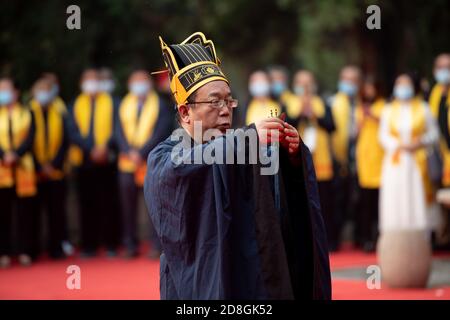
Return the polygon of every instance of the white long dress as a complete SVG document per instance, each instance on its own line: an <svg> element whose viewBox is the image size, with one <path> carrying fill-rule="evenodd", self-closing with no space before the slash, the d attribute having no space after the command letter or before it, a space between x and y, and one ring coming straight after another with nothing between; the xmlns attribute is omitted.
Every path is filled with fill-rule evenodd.
<svg viewBox="0 0 450 320"><path fill-rule="evenodd" d="M379 137L380 141L385 151L383 163L380 192L380 218L379 226L380 232L395 230L419 230L430 229L430 217L427 206L424 186L420 170L413 153L407 152L401 152L400 155L399 163L395 164L392 162L393 154L401 142L406 143L410 143L412 139L411 129L412 119L412 106L407 104L401 104L398 129L399 133L399 138L392 135L390 129L390 117L391 107L389 106L384 110L381 118ZM420 138L423 145L430 146L438 141L438 130L434 120L428 107L425 102L421 105L425 110L425 117L426 129Z"/></svg>

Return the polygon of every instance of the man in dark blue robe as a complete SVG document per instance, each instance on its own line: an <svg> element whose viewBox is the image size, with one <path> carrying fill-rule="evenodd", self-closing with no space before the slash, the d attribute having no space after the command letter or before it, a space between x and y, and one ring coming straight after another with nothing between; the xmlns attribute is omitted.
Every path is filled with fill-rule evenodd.
<svg viewBox="0 0 450 320"><path fill-rule="evenodd" d="M171 88L176 101L180 126L168 139L158 145L149 155L144 190L147 207L162 245L160 286L162 299L331 299L331 285L326 236L321 215L316 180L311 155L300 139L295 128L278 118L269 118L235 131L230 131L233 108L237 107L237 101L232 98L228 81L218 67L219 63L213 44L200 33L195 33L181 44L168 46L161 40L163 54L171 79ZM266 158L259 156L262 150L270 150L267 154L277 156L279 167L271 174L262 174L267 167ZM209 130L215 132L214 139L209 139L203 134ZM215 154L213 162L206 155ZM200 139L198 133L198 123L200 123ZM198 155L206 156L199 161Z"/></svg>

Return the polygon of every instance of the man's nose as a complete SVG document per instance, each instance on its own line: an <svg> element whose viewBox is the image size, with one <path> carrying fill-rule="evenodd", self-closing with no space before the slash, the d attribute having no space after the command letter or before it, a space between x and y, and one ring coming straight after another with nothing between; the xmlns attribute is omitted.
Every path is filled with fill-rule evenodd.
<svg viewBox="0 0 450 320"><path fill-rule="evenodd" d="M226 116L230 115L231 111L230 109L232 108L225 106L221 108L220 107L219 115L222 116Z"/></svg>

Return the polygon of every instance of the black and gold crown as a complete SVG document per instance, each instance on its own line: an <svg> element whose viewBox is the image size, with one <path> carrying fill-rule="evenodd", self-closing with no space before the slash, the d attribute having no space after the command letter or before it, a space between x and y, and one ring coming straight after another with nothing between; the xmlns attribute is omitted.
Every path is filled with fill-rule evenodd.
<svg viewBox="0 0 450 320"><path fill-rule="evenodd" d="M192 93L200 87L209 82L217 80L222 80L228 82L224 75L219 67L220 61L216 54L214 45L211 40L207 40L204 34L200 32L196 32L183 41L181 44L167 45L160 36L159 38L165 64L168 69L171 82L170 84L171 90L178 105L184 104Z"/></svg>

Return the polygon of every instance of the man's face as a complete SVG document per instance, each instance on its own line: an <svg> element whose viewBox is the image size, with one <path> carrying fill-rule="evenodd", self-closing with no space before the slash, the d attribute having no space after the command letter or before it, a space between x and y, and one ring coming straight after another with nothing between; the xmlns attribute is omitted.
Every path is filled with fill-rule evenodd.
<svg viewBox="0 0 450 320"><path fill-rule="evenodd" d="M17 102L18 96L18 94L14 87L13 82L8 79L2 79L4 80L0 80L0 96L1 96L0 100L0 104L4 105L2 104L8 105Z"/></svg>
<svg viewBox="0 0 450 320"><path fill-rule="evenodd" d="M266 72L260 71L256 71L250 75L249 82L249 90L252 97L257 98L268 98L270 94L270 81L269 77Z"/></svg>
<svg viewBox="0 0 450 320"><path fill-rule="evenodd" d="M369 101L373 101L376 97L377 93L377 90L374 83L370 82L365 82L363 85L362 90L362 94L365 99Z"/></svg>
<svg viewBox="0 0 450 320"><path fill-rule="evenodd" d="M287 78L285 73L280 70L271 70L269 73L269 75L271 82L279 82L285 84L287 83Z"/></svg>
<svg viewBox="0 0 450 320"><path fill-rule="evenodd" d="M96 94L99 90L99 78L98 73L96 70L90 69L83 72L80 83L81 89L84 93L89 94Z"/></svg>
<svg viewBox="0 0 450 320"><path fill-rule="evenodd" d="M58 76L57 78L56 74L52 73L48 72L50 73L46 73L43 75L43 79L44 78L48 81L49 81L52 86L54 85L58 85L59 83Z"/></svg>
<svg viewBox="0 0 450 320"><path fill-rule="evenodd" d="M38 91L50 91L51 89L52 83L49 81L39 81L33 88L33 94L34 94Z"/></svg>
<svg viewBox="0 0 450 320"><path fill-rule="evenodd" d="M413 85L412 81L410 77L406 75L399 75L395 82L395 86L400 85L408 86L413 87Z"/></svg>
<svg viewBox="0 0 450 320"><path fill-rule="evenodd" d="M442 54L436 58L435 65L434 70L435 68L435 71L439 69L446 69L450 70L450 55L444 54Z"/></svg>
<svg viewBox="0 0 450 320"><path fill-rule="evenodd" d="M43 79L38 80L32 89L32 93L34 98L35 99L39 102L42 107L48 106L52 99L54 98L52 94L52 85L51 81L46 78L41 78Z"/></svg>
<svg viewBox="0 0 450 320"><path fill-rule="evenodd" d="M347 81L357 86L359 85L360 77L358 69L357 69L353 67L347 67L343 69L340 76L340 80L343 81Z"/></svg>
<svg viewBox="0 0 450 320"><path fill-rule="evenodd" d="M187 116L183 118L182 122L186 124L191 134L193 133L194 123L196 121L202 121L202 133L209 129L216 129L218 134L224 134L226 130L230 128L232 123L232 108L225 106L219 109L217 108L213 108L209 103L200 103L196 104L188 104L188 112ZM196 91L195 100L194 102L203 102L217 100L226 100L232 98L229 85L224 81L212 81L201 87Z"/></svg>
<svg viewBox="0 0 450 320"><path fill-rule="evenodd" d="M436 58L434 68L434 75L437 83L439 83L446 86L450 85L450 54L441 54Z"/></svg>
<svg viewBox="0 0 450 320"><path fill-rule="evenodd" d="M103 68L98 72L99 82L99 91L108 92L106 93L111 93L114 91L115 87L115 83L114 81L112 71L107 68Z"/></svg>
<svg viewBox="0 0 450 320"><path fill-rule="evenodd" d="M276 97L279 97L287 88L287 76L283 71L276 69L274 69L269 72L269 76L271 83L271 90L272 94Z"/></svg>
<svg viewBox="0 0 450 320"><path fill-rule="evenodd" d="M358 93L360 81L360 72L358 68L354 66L348 66L343 68L340 74L340 79L338 85L338 91L344 93L350 97L355 97Z"/></svg>
<svg viewBox="0 0 450 320"><path fill-rule="evenodd" d="M295 75L293 85L294 83L294 88L299 88L297 89L293 89L297 92L298 92L302 91L304 95L305 94L314 94L316 90L316 86L314 77L311 72L305 71L300 71Z"/></svg>
<svg viewBox="0 0 450 320"><path fill-rule="evenodd" d="M149 76L147 72L141 71L134 71L129 78L128 85L130 92L131 92L139 97L146 96L151 89L151 81Z"/></svg>

